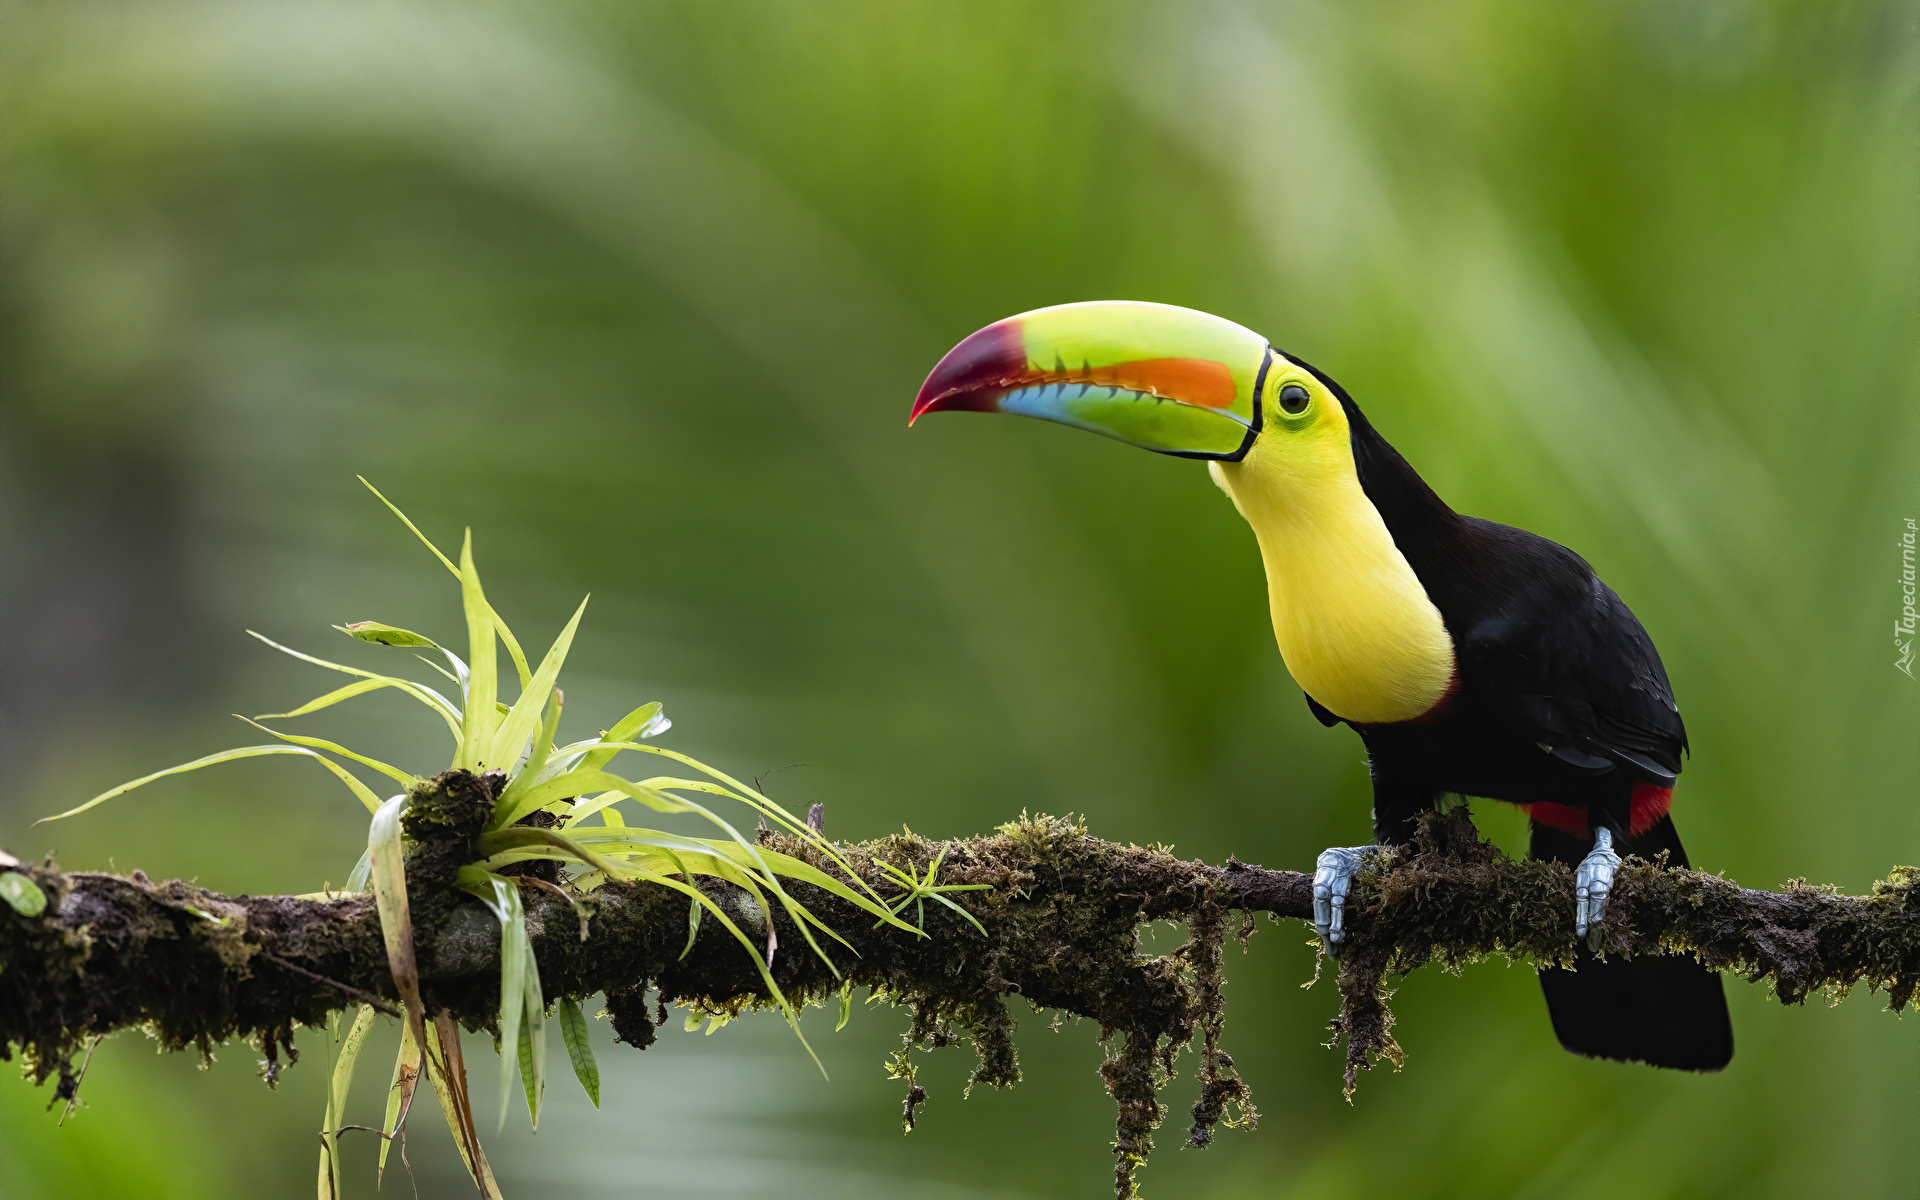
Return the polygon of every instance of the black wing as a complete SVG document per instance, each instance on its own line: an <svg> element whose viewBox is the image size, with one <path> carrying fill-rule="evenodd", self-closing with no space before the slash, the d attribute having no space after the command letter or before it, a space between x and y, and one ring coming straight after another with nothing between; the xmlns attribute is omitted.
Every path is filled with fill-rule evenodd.
<svg viewBox="0 0 1920 1200"><path fill-rule="evenodd" d="M1506 714L1532 740L1575 767L1599 773L1617 768L1660 788L1674 786L1687 745L1686 733L1664 667L1649 635L1625 603L1573 551L1531 533L1475 520L1500 566L1483 582L1504 584L1483 591L1479 615L1464 628L1460 648L1464 666L1471 660L1509 701Z"/></svg>

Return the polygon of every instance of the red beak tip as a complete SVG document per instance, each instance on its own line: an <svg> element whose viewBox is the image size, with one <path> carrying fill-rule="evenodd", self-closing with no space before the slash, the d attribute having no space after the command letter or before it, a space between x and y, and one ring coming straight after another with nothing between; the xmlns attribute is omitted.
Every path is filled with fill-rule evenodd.
<svg viewBox="0 0 1920 1200"><path fill-rule="evenodd" d="M993 398L1000 393L996 390L1004 379L1024 371L1027 364L1018 319L1010 318L975 332L943 356L921 387L909 419L909 426L927 412L955 410L991 410Z"/></svg>

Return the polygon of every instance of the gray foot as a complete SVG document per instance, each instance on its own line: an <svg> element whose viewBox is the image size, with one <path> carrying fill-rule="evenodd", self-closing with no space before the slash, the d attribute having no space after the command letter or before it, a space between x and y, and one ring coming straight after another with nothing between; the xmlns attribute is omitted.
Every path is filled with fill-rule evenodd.
<svg viewBox="0 0 1920 1200"><path fill-rule="evenodd" d="M1368 857L1378 850L1376 845L1342 848L1329 848L1318 856L1313 883L1313 925L1329 956L1337 956L1340 943L1344 940L1344 907L1353 879L1363 868Z"/></svg>
<svg viewBox="0 0 1920 1200"><path fill-rule="evenodd" d="M1576 914L1575 927L1576 937L1586 937L1591 930L1597 942L1599 932L1598 927L1604 917L1606 905L1622 857L1612 849L1612 832L1602 827L1597 833L1593 848L1577 868L1575 880Z"/></svg>

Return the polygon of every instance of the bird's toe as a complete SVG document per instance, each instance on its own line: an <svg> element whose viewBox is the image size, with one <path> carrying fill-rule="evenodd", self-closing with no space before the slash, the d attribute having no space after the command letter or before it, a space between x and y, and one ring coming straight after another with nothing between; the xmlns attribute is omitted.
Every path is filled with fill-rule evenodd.
<svg viewBox="0 0 1920 1200"><path fill-rule="evenodd" d="M1580 864L1575 873L1575 937L1589 937L1598 940L1599 926L1604 918L1607 904L1622 858L1613 850L1610 831L1601 829L1593 847Z"/></svg>
<svg viewBox="0 0 1920 1200"><path fill-rule="evenodd" d="M1353 880L1363 868L1369 855L1376 850L1375 846L1329 848L1318 856L1313 884L1313 924L1325 950L1331 956L1336 955L1345 937L1344 918L1345 905Z"/></svg>

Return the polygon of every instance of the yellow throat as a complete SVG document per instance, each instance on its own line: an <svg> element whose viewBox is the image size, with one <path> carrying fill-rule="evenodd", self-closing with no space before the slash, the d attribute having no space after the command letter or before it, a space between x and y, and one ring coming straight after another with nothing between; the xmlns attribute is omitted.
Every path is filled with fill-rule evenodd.
<svg viewBox="0 0 1920 1200"><path fill-rule="evenodd" d="M1358 481L1345 412L1337 399L1309 374L1276 355L1270 396L1289 383L1308 388L1313 400L1297 417L1270 406L1265 428L1241 462L1210 462L1210 473L1252 527L1261 549L1268 583L1272 624L1281 654L1293 678L1314 700L1341 718L1358 723L1387 723L1411 720L1428 712L1446 695L1455 667L1454 647L1440 615Z"/></svg>

